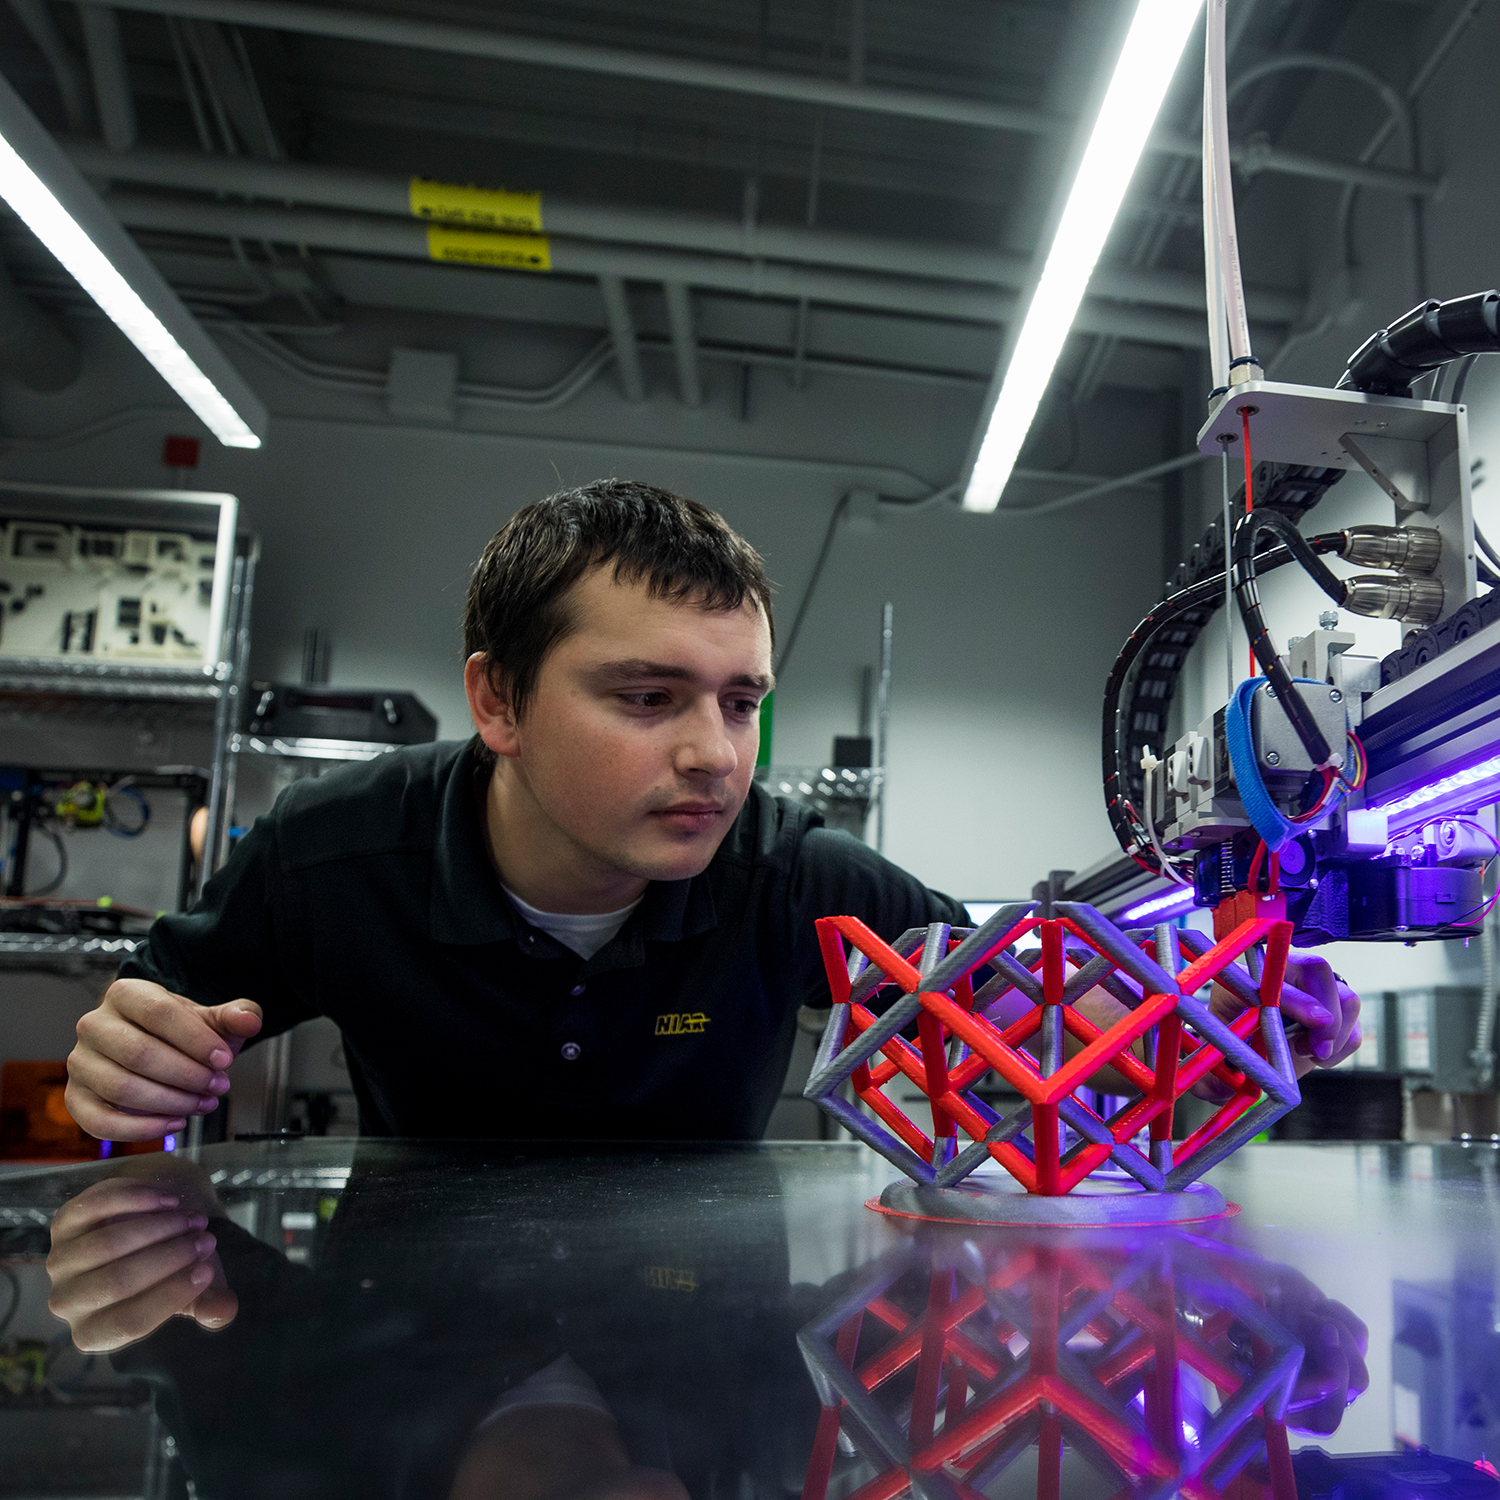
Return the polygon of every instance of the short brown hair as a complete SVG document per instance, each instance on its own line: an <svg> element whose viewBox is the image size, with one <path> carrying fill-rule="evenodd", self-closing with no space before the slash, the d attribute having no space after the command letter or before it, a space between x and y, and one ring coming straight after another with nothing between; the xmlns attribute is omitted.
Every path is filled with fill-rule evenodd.
<svg viewBox="0 0 1500 1500"><path fill-rule="evenodd" d="M488 543L472 574L463 624L465 657L482 652L518 720L529 705L545 655L575 628L566 597L573 584L595 568L612 563L617 580L646 583L652 597L733 612L751 598L765 616L774 641L770 587L760 555L712 509L667 491L634 481L601 480L529 505L512 517Z"/></svg>

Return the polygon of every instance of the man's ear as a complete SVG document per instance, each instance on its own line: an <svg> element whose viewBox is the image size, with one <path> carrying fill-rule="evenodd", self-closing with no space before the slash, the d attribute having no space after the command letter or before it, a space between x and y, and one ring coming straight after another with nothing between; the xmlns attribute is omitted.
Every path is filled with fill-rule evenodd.
<svg viewBox="0 0 1500 1500"><path fill-rule="evenodd" d="M475 728L484 744L498 756L514 757L521 752L518 728L508 696L498 686L486 653L474 653L466 660L464 672L465 686Z"/></svg>

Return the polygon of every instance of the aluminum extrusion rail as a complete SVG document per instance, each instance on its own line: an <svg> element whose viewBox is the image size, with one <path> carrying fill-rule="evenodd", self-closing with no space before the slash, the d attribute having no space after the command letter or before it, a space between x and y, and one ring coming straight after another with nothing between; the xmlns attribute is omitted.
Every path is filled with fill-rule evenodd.
<svg viewBox="0 0 1500 1500"><path fill-rule="evenodd" d="M1371 806L1388 805L1418 787L1427 786L1487 758L1500 755L1500 623L1496 621L1367 699L1359 732L1371 763L1365 796ZM1433 803L1427 817L1443 811Z"/></svg>

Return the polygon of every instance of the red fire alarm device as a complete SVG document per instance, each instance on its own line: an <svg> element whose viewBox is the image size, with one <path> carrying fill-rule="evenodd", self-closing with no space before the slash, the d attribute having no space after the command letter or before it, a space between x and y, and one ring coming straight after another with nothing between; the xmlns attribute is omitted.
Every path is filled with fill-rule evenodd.
<svg viewBox="0 0 1500 1500"><path fill-rule="evenodd" d="M195 469L199 464L200 440L189 436L167 436L163 443L162 462L169 467L184 469Z"/></svg>

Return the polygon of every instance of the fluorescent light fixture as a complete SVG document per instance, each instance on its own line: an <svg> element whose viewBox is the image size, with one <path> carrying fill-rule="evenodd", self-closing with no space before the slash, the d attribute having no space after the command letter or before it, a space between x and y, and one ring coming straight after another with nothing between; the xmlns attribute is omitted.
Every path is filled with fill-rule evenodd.
<svg viewBox="0 0 1500 1500"><path fill-rule="evenodd" d="M1047 386L1204 0L1140 0L1019 334L963 496L963 509L989 513L996 509Z"/></svg>
<svg viewBox="0 0 1500 1500"><path fill-rule="evenodd" d="M1115 919L1118 924L1125 925L1136 923L1151 917L1164 919L1182 914L1194 906L1195 893L1191 887L1177 887L1128 907Z"/></svg>
<svg viewBox="0 0 1500 1500"><path fill-rule="evenodd" d="M11 86L0 77L0 196L138 349L223 445L258 449L268 421L264 406Z"/></svg>
<svg viewBox="0 0 1500 1500"><path fill-rule="evenodd" d="M1417 788L1395 800L1375 805L1375 809L1387 815L1392 831L1449 812L1477 809L1500 800L1500 756L1495 756Z"/></svg>

